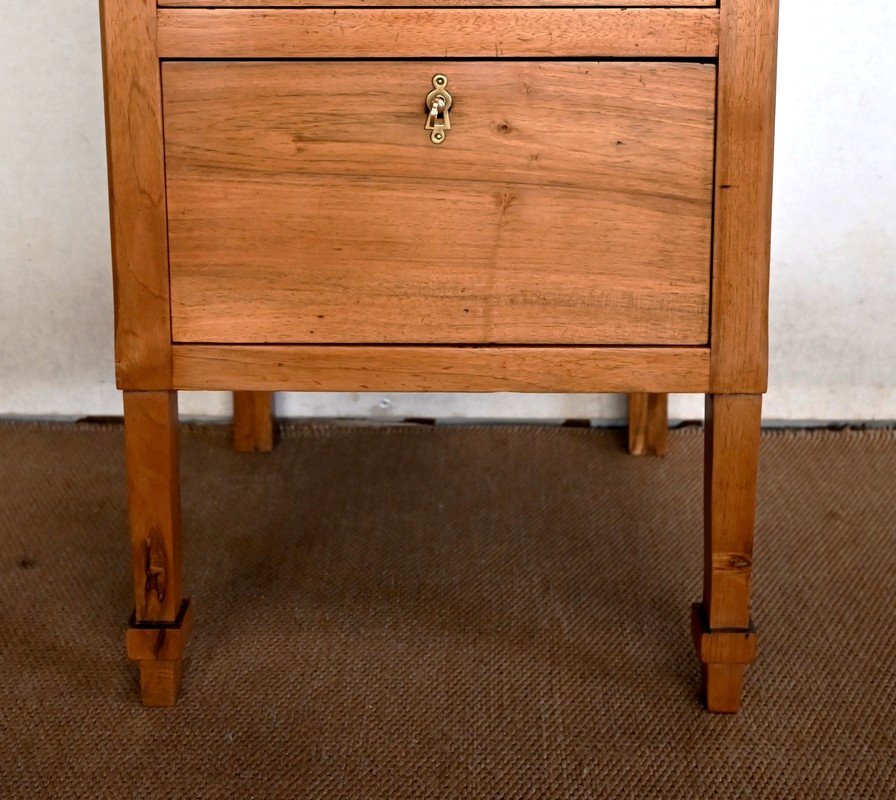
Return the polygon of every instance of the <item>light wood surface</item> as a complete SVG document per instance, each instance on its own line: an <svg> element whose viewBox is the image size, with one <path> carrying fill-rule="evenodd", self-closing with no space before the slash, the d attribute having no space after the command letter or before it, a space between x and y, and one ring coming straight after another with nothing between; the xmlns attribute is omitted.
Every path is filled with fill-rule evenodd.
<svg viewBox="0 0 896 800"><path fill-rule="evenodd" d="M137 622L158 621L170 622L176 619L183 599L179 485L177 397L175 392L129 392L124 392L125 445L134 583L135 617Z"/></svg>
<svg viewBox="0 0 896 800"><path fill-rule="evenodd" d="M692 608L692 633L696 649L701 662L701 690L706 709L714 713L737 713L741 708L746 667L755 660L757 651L757 638L754 629L710 631L706 624L703 604L695 604Z"/></svg>
<svg viewBox="0 0 896 800"><path fill-rule="evenodd" d="M177 345L174 349L174 381L184 389L211 390L345 391L588 392L624 392L632 390L651 392L702 392L708 381L708 348L632 348L468 347L212 346Z"/></svg>
<svg viewBox="0 0 896 800"><path fill-rule="evenodd" d="M752 561L762 402L761 395L709 395L706 405L705 514L705 543L704 602L709 630L732 628L741 629L749 627L749 598Z"/></svg>
<svg viewBox="0 0 896 800"><path fill-rule="evenodd" d="M708 342L715 68L701 64L476 62L278 63L177 63L164 64L173 336L176 341L232 343L441 343L701 345ZM424 129L424 100L437 73L445 72L454 101L447 143L435 147Z"/></svg>
<svg viewBox="0 0 896 800"><path fill-rule="evenodd" d="M752 563L762 399L760 395L708 395L706 406L705 515L705 543L704 602L709 629L747 628L749 624L749 598Z"/></svg>
<svg viewBox="0 0 896 800"><path fill-rule="evenodd" d="M711 631L707 628L702 604L692 605L692 632L697 653L703 663L712 663L749 664L756 660L757 649L757 639L755 631L751 628L736 630L723 630Z"/></svg>
<svg viewBox="0 0 896 800"><path fill-rule="evenodd" d="M193 606L188 600L183 605L178 619L170 626L147 627L131 626L126 633L126 651L129 659L136 662L157 660L164 661L182 660L193 626Z"/></svg>
<svg viewBox="0 0 896 800"><path fill-rule="evenodd" d="M265 391L235 391L233 395L233 441L234 449L239 452L271 452L275 443L275 428L273 414L273 393Z"/></svg>
<svg viewBox="0 0 896 800"><path fill-rule="evenodd" d="M168 660L155 660L144 660L138 662L139 669L141 701L145 707L171 707L175 705L179 696L182 682L182 659Z"/></svg>
<svg viewBox="0 0 896 800"><path fill-rule="evenodd" d="M179 486L177 397L175 392L128 392L124 393L125 447L135 609L134 624L151 630L155 622L162 630L177 622L183 610L183 569ZM166 706L175 704L181 683L181 657L171 657L164 647L165 633L155 638L158 653L154 658L139 658L142 700L146 706ZM140 651L137 640L145 645L144 634L129 633L127 637L129 652Z"/></svg>
<svg viewBox="0 0 896 800"><path fill-rule="evenodd" d="M651 9L439 9L163 9L159 11L159 52L163 58L231 58L254 59L277 58L464 57L487 58L514 57L652 57L714 58L718 51L719 16L716 8L690 9L655 8Z"/></svg>
<svg viewBox="0 0 896 800"><path fill-rule="evenodd" d="M701 691L706 709L712 713L725 714L735 714L741 709L745 674L747 665L736 663L701 663Z"/></svg>
<svg viewBox="0 0 896 800"><path fill-rule="evenodd" d="M641 456L645 455L664 456L668 453L668 393L629 393L628 398L629 424L628 429L628 448L631 455Z"/></svg>
<svg viewBox="0 0 896 800"><path fill-rule="evenodd" d="M103 42L106 121L115 303L115 338L116 372L120 385L138 383L144 389L169 388L171 373L167 244L160 80L156 50L156 8L152 0L100 0Z"/></svg>
<svg viewBox="0 0 896 800"><path fill-rule="evenodd" d="M710 640L697 643L703 663L704 696L709 711L732 713L739 709L744 675L745 654L755 658L755 634L752 630L749 608L753 553L756 494L759 458L762 395L708 395L706 407L704 517L705 540L704 591L701 613L703 632ZM750 640L743 651L734 645L739 641L737 633Z"/></svg>
<svg viewBox="0 0 896 800"><path fill-rule="evenodd" d="M283 8L319 7L338 7L342 6L362 8L366 7L415 6L433 6L437 4L434 0L159 0L158 7L229 8L237 7L252 8L278 7ZM561 6L618 7L621 0L450 0L450 6L502 7L501 6L523 7L528 6ZM717 0L625 0L626 7L709 7L717 5Z"/></svg>
<svg viewBox="0 0 896 800"><path fill-rule="evenodd" d="M768 300L777 40L778 0L725 0L721 5L721 32L718 101L712 331L713 384L719 392L764 392L767 387L768 357Z"/></svg>

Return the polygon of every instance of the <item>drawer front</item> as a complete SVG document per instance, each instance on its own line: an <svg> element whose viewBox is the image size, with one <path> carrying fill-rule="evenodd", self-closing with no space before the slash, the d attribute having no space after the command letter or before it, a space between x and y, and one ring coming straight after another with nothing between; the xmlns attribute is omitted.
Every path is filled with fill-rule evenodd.
<svg viewBox="0 0 896 800"><path fill-rule="evenodd" d="M174 341L204 343L705 344L708 340L715 66L700 63L443 61L424 62L164 62L163 85L169 224L172 330ZM426 98L438 73L448 77L451 128L440 145L426 132Z"/></svg>
<svg viewBox="0 0 896 800"><path fill-rule="evenodd" d="M433 0L159 0L158 6L176 8L188 7L197 8L209 7L214 8L267 8L340 7L374 8L399 6L403 7L422 6L433 7ZM462 7L466 6L485 7L546 7L557 6L620 7L620 0L451 0L442 7ZM678 7L711 7L717 5L717 0L628 0L623 6L627 8Z"/></svg>

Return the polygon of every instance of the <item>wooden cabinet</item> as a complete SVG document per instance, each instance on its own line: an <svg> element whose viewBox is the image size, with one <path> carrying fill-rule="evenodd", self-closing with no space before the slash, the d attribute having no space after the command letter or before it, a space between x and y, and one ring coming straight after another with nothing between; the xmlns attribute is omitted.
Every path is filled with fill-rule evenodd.
<svg viewBox="0 0 896 800"><path fill-rule="evenodd" d="M618 8L603 0L448 3L337 0L333 2L236 0L102 0L115 281L117 379L124 390L136 609L128 650L140 665L145 703L172 704L179 688L182 650L192 616L181 590L175 392L186 389L234 389L248 421L238 438L241 450L270 448L268 392L286 390L627 392L633 395L633 450L662 452L663 394L677 391L707 394L706 586L693 618L710 710L737 710L746 660L756 648L748 610L761 395L766 390L768 261L777 2L772 0L648 0ZM151 638L170 642L152 658Z"/></svg>

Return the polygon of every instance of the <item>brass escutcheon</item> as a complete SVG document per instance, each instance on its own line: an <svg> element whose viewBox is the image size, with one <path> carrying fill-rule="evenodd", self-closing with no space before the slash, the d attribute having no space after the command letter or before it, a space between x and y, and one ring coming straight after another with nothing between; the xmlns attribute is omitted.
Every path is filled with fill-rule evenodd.
<svg viewBox="0 0 896 800"><path fill-rule="evenodd" d="M442 144L445 140L447 133L451 128L449 112L453 102L452 97L447 90L448 80L446 76L439 74L432 78L433 90L427 95L426 102L428 112L425 129L431 132L431 141L435 144Z"/></svg>

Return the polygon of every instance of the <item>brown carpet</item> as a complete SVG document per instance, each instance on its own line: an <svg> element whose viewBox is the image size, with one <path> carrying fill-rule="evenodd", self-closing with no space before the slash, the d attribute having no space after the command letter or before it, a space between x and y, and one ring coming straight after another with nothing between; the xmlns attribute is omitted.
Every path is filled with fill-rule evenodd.
<svg viewBox="0 0 896 800"><path fill-rule="evenodd" d="M145 711L137 702L135 670L124 660L122 630L131 609L120 426L2 424L0 433L0 798L69 798L896 798L896 432L768 433L764 436L754 612L760 631L760 659L748 674L745 710L737 717L707 716L696 702L697 668L688 633L688 607L701 591L701 433L697 428L673 432L667 460L635 459L624 454L622 432L513 426L471 428L291 426L272 456L231 453L224 427L187 427L182 438L187 574L198 617L179 708Z"/></svg>

